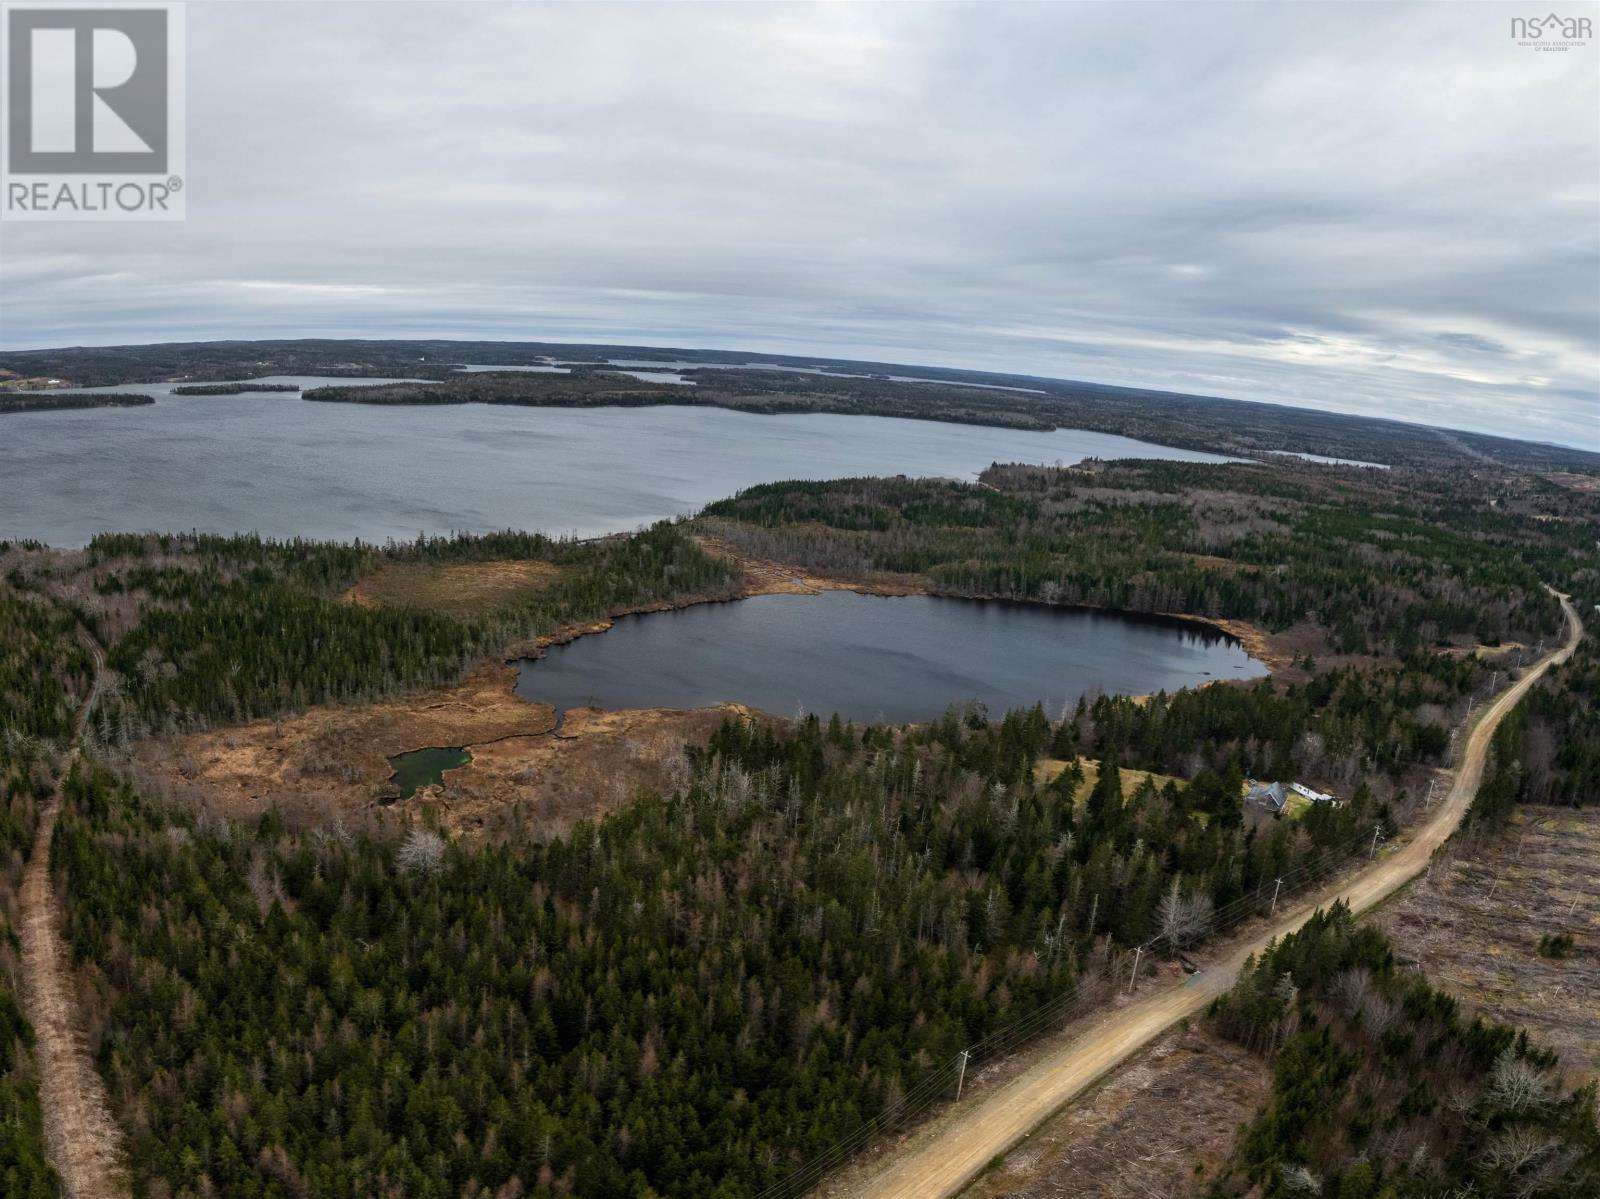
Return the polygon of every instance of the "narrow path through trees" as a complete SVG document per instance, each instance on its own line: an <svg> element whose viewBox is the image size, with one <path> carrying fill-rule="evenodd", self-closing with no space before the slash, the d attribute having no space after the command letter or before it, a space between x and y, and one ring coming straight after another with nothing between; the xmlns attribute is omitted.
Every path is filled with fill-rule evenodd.
<svg viewBox="0 0 1600 1199"><path fill-rule="evenodd" d="M106 669L103 651L90 639L89 644L95 663L95 677L75 719L73 744L63 767L63 778L42 813L20 892L22 957L27 1014L36 1034L36 1053L48 1154L68 1199L119 1199L129 1193L121 1159L119 1130L111 1116L104 1086L89 1054L78 1021L68 946L61 934L62 923L50 877L50 854L55 825L62 806L64 779L78 759L85 727L103 685Z"/></svg>

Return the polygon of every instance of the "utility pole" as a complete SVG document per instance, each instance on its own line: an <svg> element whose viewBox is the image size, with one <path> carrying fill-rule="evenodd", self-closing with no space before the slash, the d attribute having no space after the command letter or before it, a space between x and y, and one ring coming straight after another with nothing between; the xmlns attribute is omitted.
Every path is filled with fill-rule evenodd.
<svg viewBox="0 0 1600 1199"><path fill-rule="evenodd" d="M968 1050L961 1050L960 1071L958 1075L958 1085L956 1097L958 1103L961 1096L965 1071L970 1055Z"/></svg>
<svg viewBox="0 0 1600 1199"><path fill-rule="evenodd" d="M1375 859L1375 855L1381 832L1381 825L1375 825L1371 847L1369 853L1369 861Z"/></svg>
<svg viewBox="0 0 1600 1199"><path fill-rule="evenodd" d="M1134 965L1130 979L1129 994L1133 993L1135 987L1143 946L1136 946Z"/></svg>
<svg viewBox="0 0 1600 1199"><path fill-rule="evenodd" d="M1281 889L1282 880L1281 877L1275 880L1275 888L1272 900L1270 914L1275 915L1279 893Z"/></svg>

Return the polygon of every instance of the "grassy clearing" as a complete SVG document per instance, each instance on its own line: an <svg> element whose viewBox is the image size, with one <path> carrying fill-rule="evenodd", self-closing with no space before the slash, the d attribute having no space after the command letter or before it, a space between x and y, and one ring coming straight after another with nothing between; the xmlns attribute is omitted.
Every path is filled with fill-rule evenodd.
<svg viewBox="0 0 1600 1199"><path fill-rule="evenodd" d="M233 817L253 821L274 806L288 818L322 824L338 816L354 827L381 814L436 819L455 836L477 841L514 834L556 835L580 819L593 819L625 804L643 790L666 792L679 783L685 744L703 744L733 709L605 711L569 710L559 737L551 737L556 718L550 705L526 701L514 694L515 668L503 665L484 669L459 684L362 705L322 706L305 713L188 735L174 746L152 740L138 743L125 763L130 775L153 792L186 797ZM442 772L441 781L400 799L410 779L395 780L394 757L429 747L460 747L471 760Z"/></svg>
<svg viewBox="0 0 1600 1199"><path fill-rule="evenodd" d="M346 601L369 607L412 607L454 615L480 615L549 588L561 576L561 568L539 559L464 563L390 563L358 582L344 597Z"/></svg>
<svg viewBox="0 0 1600 1199"><path fill-rule="evenodd" d="M1311 801L1297 793L1291 791L1286 798L1284 813L1285 818L1291 820L1298 819L1313 806Z"/></svg>
<svg viewBox="0 0 1600 1199"><path fill-rule="evenodd" d="M1170 782L1181 788L1187 785L1187 780L1174 776L1123 767L1120 773L1124 798L1131 797L1148 778L1160 789ZM1092 759L1080 759L1083 769L1083 777L1074 799L1081 805L1093 789L1099 775L1099 761ZM1064 771L1068 764L1065 760L1054 758L1042 758L1035 765L1035 781L1042 784L1052 781Z"/></svg>

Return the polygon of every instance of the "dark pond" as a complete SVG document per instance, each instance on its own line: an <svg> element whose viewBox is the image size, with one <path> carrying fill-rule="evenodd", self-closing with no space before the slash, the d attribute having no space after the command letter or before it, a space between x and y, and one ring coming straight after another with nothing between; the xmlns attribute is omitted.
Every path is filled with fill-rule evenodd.
<svg viewBox="0 0 1600 1199"><path fill-rule="evenodd" d="M936 718L951 705L977 699L994 716L1042 701L1051 717L1089 691L1138 694L1225 679L1250 679L1268 673L1236 641L1199 625L1179 621L997 602L925 597L887 598L828 591L818 595L775 595L619 619L611 630L550 649L546 657L521 663L517 694L560 707L688 708L732 700L784 716L813 712L861 721L910 722Z"/></svg>
<svg viewBox="0 0 1600 1199"><path fill-rule="evenodd" d="M444 771L467 765L472 761L472 755L463 748L431 747L408 752L391 757L389 761L395 772L390 781L399 785L401 799L409 798L424 786L442 784Z"/></svg>

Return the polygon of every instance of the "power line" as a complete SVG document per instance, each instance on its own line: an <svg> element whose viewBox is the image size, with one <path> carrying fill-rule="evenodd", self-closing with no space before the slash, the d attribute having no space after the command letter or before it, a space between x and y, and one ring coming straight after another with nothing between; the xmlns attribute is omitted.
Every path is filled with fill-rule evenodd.
<svg viewBox="0 0 1600 1199"><path fill-rule="evenodd" d="M993 1031L961 1052L879 1116L868 1121L784 1179L759 1193L757 1199L782 1199L799 1194L871 1136L932 1105L954 1072L959 1093L968 1064L993 1057L1032 1037L1066 1015L1080 1000L1091 998L1084 990L1082 975L1070 988L1017 1021ZM1369 834L1364 829L1338 845L1324 847L1298 866L1275 878L1272 899L1264 901L1264 883L1259 883L1253 893L1240 896L1211 913L1207 931L1213 933L1238 923L1265 906L1272 915L1285 884L1292 892L1320 882L1349 864L1357 849L1367 844ZM1136 972L1140 956L1166 940L1175 950L1183 946L1164 932L1134 947ZM1374 856L1383 831L1381 823L1373 828L1369 856ZM1455 727L1451 732L1452 747L1462 726ZM1477 702L1469 700L1467 720ZM1430 786L1429 807L1434 793Z"/></svg>
<svg viewBox="0 0 1600 1199"><path fill-rule="evenodd" d="M871 1138L931 1106L954 1080L959 1095L968 1065L993 1058L1034 1037L1063 1018L1081 1000L1099 996L1085 993L1082 976L1068 989L1012 1023L989 1032L928 1075L914 1089L877 1116L866 1121L786 1177L757 1194L757 1199L788 1199L802 1193ZM1277 896L1286 886L1291 893L1326 878L1349 863L1357 849L1368 843L1369 833L1364 830L1337 845L1325 847L1312 858L1275 879L1274 895L1267 900L1262 886L1213 912L1209 932L1229 927L1266 907L1275 911ZM1134 947L1136 967L1139 956L1166 941L1175 949L1182 947L1164 932Z"/></svg>

